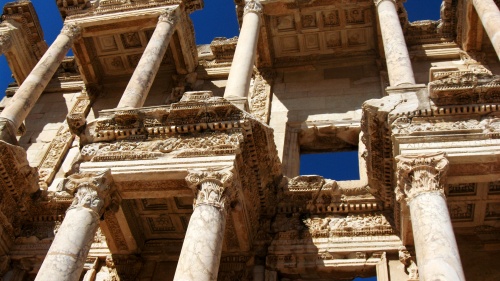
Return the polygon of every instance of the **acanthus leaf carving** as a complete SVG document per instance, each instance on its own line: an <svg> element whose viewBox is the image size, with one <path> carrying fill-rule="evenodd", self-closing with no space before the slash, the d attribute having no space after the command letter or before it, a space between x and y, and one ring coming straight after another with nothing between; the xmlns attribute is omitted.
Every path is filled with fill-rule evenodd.
<svg viewBox="0 0 500 281"><path fill-rule="evenodd" d="M400 155L396 157L397 165L397 175L398 183L395 191L397 200L401 201L405 199L409 202L418 195L425 192L438 192L444 196L444 186L446 173L449 166L445 153L439 152L434 154L422 155Z"/></svg>
<svg viewBox="0 0 500 281"><path fill-rule="evenodd" d="M72 203L68 210L81 207L90 209L91 210L100 217L108 206L109 206L112 200L111 195L114 191L114 185L110 169L96 172L82 172L75 174L69 176L60 183L57 189L56 196L68 198L74 196Z"/></svg>
<svg viewBox="0 0 500 281"><path fill-rule="evenodd" d="M187 184L195 192L195 198L194 207L201 205L208 205L216 207L222 210L226 209L231 201L231 200L234 195L235 191L231 189L233 182L233 175L232 168L225 167L219 170L207 170L203 171L193 170L189 170L186 179Z"/></svg>
<svg viewBox="0 0 500 281"><path fill-rule="evenodd" d="M71 23L67 23L63 25L63 27L61 31L61 34L65 35L71 38L71 39L75 39L79 38L82 34L82 30L81 26L76 23L72 22Z"/></svg>
<svg viewBox="0 0 500 281"><path fill-rule="evenodd" d="M262 9L263 9L262 5L259 0L246 0L245 2L244 11L244 15L248 13L254 13L258 14L258 15L262 13Z"/></svg>

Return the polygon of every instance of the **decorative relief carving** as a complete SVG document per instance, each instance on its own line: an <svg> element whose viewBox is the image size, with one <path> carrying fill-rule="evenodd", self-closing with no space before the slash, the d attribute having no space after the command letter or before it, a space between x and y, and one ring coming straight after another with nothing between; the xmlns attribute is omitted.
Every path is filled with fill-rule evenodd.
<svg viewBox="0 0 500 281"><path fill-rule="evenodd" d="M496 181L494 182L490 182L488 185L488 193L491 194L496 194L500 193L500 181Z"/></svg>
<svg viewBox="0 0 500 281"><path fill-rule="evenodd" d="M222 170L210 170L202 171L190 170L186 179L188 186L195 192L195 199L194 206L203 205L209 205L225 210L235 195L235 190L232 190L233 178L232 168L226 168Z"/></svg>
<svg viewBox="0 0 500 281"><path fill-rule="evenodd" d="M65 24L64 24L62 29L60 33L69 37L74 40L81 36L82 30L80 26L76 23L67 23Z"/></svg>
<svg viewBox="0 0 500 281"><path fill-rule="evenodd" d="M394 134L401 134L416 135L428 132L450 132L454 131L458 132L462 131L473 132L488 134L495 134L500 132L500 118L494 117L485 117L479 120L469 118L467 119L456 121L446 121L441 118L420 118L416 123L410 118L404 117L400 117L391 124L392 132Z"/></svg>
<svg viewBox="0 0 500 281"><path fill-rule="evenodd" d="M114 190L112 177L109 169L98 172L83 172L71 175L59 184L57 191L57 196L68 198L74 196L73 202L72 203L68 210L81 207L88 208L95 212L99 218L111 202L111 195Z"/></svg>
<svg viewBox="0 0 500 281"><path fill-rule="evenodd" d="M474 214L475 204L466 202L450 202L448 208L450 213L450 217L452 221L472 221L474 218Z"/></svg>
<svg viewBox="0 0 500 281"><path fill-rule="evenodd" d="M343 237L346 236L354 236L387 235L391 235L395 233L394 230L384 214L378 213L370 213L368 214L361 214L342 216L336 216L323 218L315 217L304 220L304 223L307 227L312 238L317 238L339 236Z"/></svg>
<svg viewBox="0 0 500 281"><path fill-rule="evenodd" d="M419 194L426 192L439 191L444 197L444 185L446 172L448 168L448 161L444 153L434 153L436 154L422 155L400 155L396 157L397 165L398 183L395 191L397 200L400 201L404 199L410 201Z"/></svg>
<svg viewBox="0 0 500 281"><path fill-rule="evenodd" d="M270 106L271 88L275 75L275 73L271 71L267 70L263 70L255 74L252 91L250 95L250 112L258 118L262 122L267 124L269 121Z"/></svg>
<svg viewBox="0 0 500 281"><path fill-rule="evenodd" d="M177 9L165 9L160 15L158 19L159 22L165 22L169 23L173 25L177 23L178 21L178 17L176 13Z"/></svg>
<svg viewBox="0 0 500 281"><path fill-rule="evenodd" d="M475 195L476 193L476 183L464 183L462 184L452 184L447 186L448 192L446 193L450 196L458 196L471 195Z"/></svg>
<svg viewBox="0 0 500 281"><path fill-rule="evenodd" d="M81 153L84 161L100 162L107 161L117 161L157 159L171 153L174 157L181 158L197 156L212 156L232 154L237 154L239 150L240 145L243 141L243 133L239 130L232 130L227 132L216 132L203 134L175 135L164 140L157 140L146 142L137 142L123 141L111 143L94 143L86 145L82 148Z"/></svg>

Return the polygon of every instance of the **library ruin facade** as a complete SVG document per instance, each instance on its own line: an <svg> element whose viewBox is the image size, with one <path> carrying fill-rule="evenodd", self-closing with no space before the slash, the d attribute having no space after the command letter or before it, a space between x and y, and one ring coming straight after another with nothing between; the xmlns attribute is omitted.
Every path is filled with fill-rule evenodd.
<svg viewBox="0 0 500 281"><path fill-rule="evenodd" d="M55 0L65 24L53 44L47 46L32 2L25 0L5 4L0 25L0 52L5 55L15 78L0 105L0 277L10 281L39 280L267 280L350 280L354 278L376 276L378 280L499 280L500 222L500 14L498 0L442 0L439 20L410 21L402 0L234 0L241 33L236 38L215 38L210 45L196 45L190 13L204 8L203 0ZM338 181L314 175L299 175L300 154L358 150L360 180ZM66 56L70 48L75 56Z"/></svg>

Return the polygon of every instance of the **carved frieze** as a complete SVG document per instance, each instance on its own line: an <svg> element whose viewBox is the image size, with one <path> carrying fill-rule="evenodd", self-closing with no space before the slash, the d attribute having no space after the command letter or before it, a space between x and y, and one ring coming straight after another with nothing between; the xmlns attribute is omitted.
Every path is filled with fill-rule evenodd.
<svg viewBox="0 0 500 281"><path fill-rule="evenodd" d="M436 154L422 155L400 155L396 157L397 165L398 183L395 191L397 200L400 201L405 199L410 202L416 196L424 192L440 192L444 197L444 186L446 173L449 166L445 153L434 153Z"/></svg>
<svg viewBox="0 0 500 281"><path fill-rule="evenodd" d="M443 118L430 117L426 118L419 118L414 120L406 117L397 118L391 125L392 131L393 134L420 135L435 132L458 133L474 133L495 134L500 132L500 118L494 117L483 117L482 119L470 118L465 118L461 120L456 120L450 121Z"/></svg>
<svg viewBox="0 0 500 281"><path fill-rule="evenodd" d="M314 217L303 220L312 238L330 237L337 236L358 236L363 235L367 236L372 235L390 235L395 233L393 228L383 213L369 213L367 214L361 214L342 216L335 216L322 218L318 217Z"/></svg>
<svg viewBox="0 0 500 281"><path fill-rule="evenodd" d="M262 70L255 74L255 78L253 80L253 85L250 96L250 100L249 104L250 108L250 112L262 121L262 122L267 124L269 121L270 110L271 88L274 78L276 74L272 71L268 70Z"/></svg>

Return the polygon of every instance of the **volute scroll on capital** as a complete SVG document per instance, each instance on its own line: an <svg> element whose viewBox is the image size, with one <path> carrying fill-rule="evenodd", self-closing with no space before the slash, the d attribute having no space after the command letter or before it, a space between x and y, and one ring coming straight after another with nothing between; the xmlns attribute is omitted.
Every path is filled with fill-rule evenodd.
<svg viewBox="0 0 500 281"><path fill-rule="evenodd" d="M100 217L104 213L105 209L109 206L112 200L111 195L114 190L114 186L110 168L105 170L96 172L82 172L68 176L66 179L59 184L56 194L59 196L64 197L75 196L72 203L68 210L74 209L80 207L88 208L94 212Z"/></svg>
<svg viewBox="0 0 500 281"><path fill-rule="evenodd" d="M80 25L74 22L70 22L72 23L65 23L61 31L61 34L63 34L73 39L75 39L79 38L82 34L82 29Z"/></svg>
<svg viewBox="0 0 500 281"><path fill-rule="evenodd" d="M397 200L400 201L404 199L408 202L420 194L426 192L439 191L444 197L444 190L445 178L449 165L446 154L442 152L424 155L400 155L396 157L397 165L397 186L395 191Z"/></svg>
<svg viewBox="0 0 500 281"><path fill-rule="evenodd" d="M260 15L262 12L263 7L259 0L246 0L245 3L244 11L244 15L246 15L248 13L255 13Z"/></svg>
<svg viewBox="0 0 500 281"><path fill-rule="evenodd" d="M201 205L210 205L224 210L227 207L231 197L232 192L229 187L233 184L233 176L232 168L224 168L219 170L206 170L202 171L196 170L189 170L185 179L188 185L195 193L195 198L194 207Z"/></svg>

